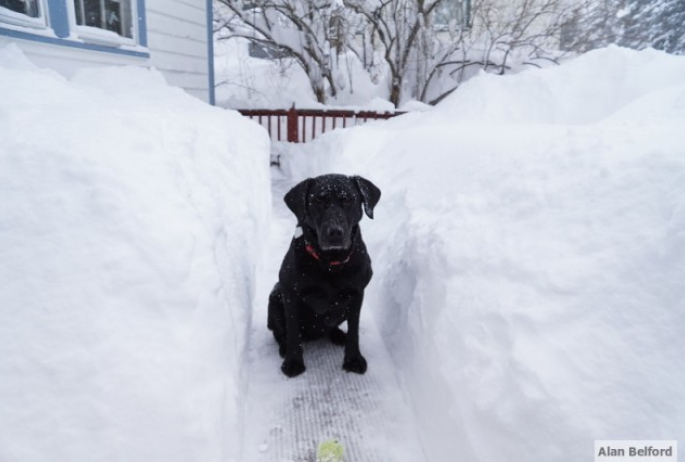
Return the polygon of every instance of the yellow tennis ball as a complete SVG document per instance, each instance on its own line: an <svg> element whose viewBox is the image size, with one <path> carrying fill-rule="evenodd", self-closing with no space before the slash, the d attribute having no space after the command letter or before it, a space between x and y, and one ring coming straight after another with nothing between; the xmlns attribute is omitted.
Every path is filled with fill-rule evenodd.
<svg viewBox="0 0 685 462"><path fill-rule="evenodd" d="M344 450L342 445L336 440L327 440L319 444L317 451L317 462L344 462Z"/></svg>

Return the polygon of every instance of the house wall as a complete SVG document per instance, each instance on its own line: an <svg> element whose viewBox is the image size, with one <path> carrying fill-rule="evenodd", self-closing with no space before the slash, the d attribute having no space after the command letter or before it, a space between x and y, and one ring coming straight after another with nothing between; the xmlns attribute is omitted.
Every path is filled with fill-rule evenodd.
<svg viewBox="0 0 685 462"><path fill-rule="evenodd" d="M212 26L207 13L211 14L211 3L204 0L146 0L147 28L148 41L150 52L150 64L164 73L169 83L183 88L190 93L208 102L213 93L210 89L213 85L213 74L210 80L211 53L212 45L211 34Z"/></svg>
<svg viewBox="0 0 685 462"><path fill-rule="evenodd" d="M191 94L207 102L214 103L213 53L211 14L211 0L139 0L139 45L120 48L85 44L73 33L60 33L56 20L50 29L39 31L0 23L0 45L9 42L17 44L28 57L39 66L51 68L68 77L81 67L121 65L152 66L161 71L171 85L179 86ZM60 1L69 2L74 0L47 0L56 3ZM63 29L69 27L64 20Z"/></svg>

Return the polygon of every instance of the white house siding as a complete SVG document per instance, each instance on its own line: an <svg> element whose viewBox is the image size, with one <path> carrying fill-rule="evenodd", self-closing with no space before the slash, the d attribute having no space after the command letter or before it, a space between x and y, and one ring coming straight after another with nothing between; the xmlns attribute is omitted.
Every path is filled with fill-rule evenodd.
<svg viewBox="0 0 685 462"><path fill-rule="evenodd" d="M53 69L65 76L70 77L80 68L89 67L120 65L149 65L149 60L145 58L89 50L39 42L8 37L0 35L0 46L11 42L17 45L30 60L39 66Z"/></svg>
<svg viewBox="0 0 685 462"><path fill-rule="evenodd" d="M207 2L203 0L147 0L146 4L148 44L151 56L149 63L164 73L169 83L183 88L190 93L208 102L210 92L209 83L208 29L207 18Z"/></svg>

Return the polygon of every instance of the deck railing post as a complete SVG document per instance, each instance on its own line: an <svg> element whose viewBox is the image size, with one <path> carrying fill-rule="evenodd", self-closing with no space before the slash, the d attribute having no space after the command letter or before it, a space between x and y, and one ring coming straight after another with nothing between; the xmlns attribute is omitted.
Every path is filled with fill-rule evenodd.
<svg viewBox="0 0 685 462"><path fill-rule="evenodd" d="M287 142L299 143L298 134L298 115L294 103L290 110L288 110L287 117Z"/></svg>

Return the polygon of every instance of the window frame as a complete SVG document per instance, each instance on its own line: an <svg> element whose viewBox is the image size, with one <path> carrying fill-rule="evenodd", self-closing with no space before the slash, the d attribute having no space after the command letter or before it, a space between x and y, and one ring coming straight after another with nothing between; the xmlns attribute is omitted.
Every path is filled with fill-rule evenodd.
<svg viewBox="0 0 685 462"><path fill-rule="evenodd" d="M75 2L81 0L65 0L68 12L69 22L69 26L73 36L87 43L104 46L122 47L140 47L145 46L140 43L140 36L138 14L139 9L138 0L120 0L130 2L132 37L126 37L107 29L84 25L79 25L77 22Z"/></svg>

